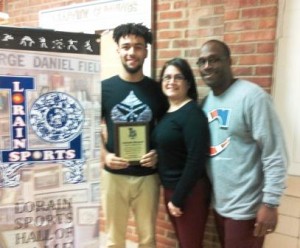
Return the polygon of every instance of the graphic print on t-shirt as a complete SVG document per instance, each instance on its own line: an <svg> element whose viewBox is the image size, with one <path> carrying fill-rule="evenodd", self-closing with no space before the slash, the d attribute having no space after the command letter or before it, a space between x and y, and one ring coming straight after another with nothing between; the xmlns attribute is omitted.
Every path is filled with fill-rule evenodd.
<svg viewBox="0 0 300 248"><path fill-rule="evenodd" d="M209 123L214 122L212 121L217 120L219 124L219 129L227 129L229 126L230 112L232 111L229 109L223 109L219 108L221 109L215 109L207 113L208 121ZM230 142L230 137L227 137L225 140L220 143L216 145L212 145L210 148L210 156L215 156L219 154L223 151L229 146Z"/></svg>
<svg viewBox="0 0 300 248"><path fill-rule="evenodd" d="M150 122L152 118L152 112L148 105L147 105L137 98L133 91L130 91L129 95L120 103L119 103L115 106L113 108L111 112L111 119L115 122Z"/></svg>

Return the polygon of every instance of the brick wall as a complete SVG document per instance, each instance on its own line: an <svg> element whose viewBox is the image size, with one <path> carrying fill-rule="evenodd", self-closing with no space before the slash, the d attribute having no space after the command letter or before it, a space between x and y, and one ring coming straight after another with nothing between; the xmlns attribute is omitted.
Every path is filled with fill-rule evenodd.
<svg viewBox="0 0 300 248"><path fill-rule="evenodd" d="M0 0L0 11L4 11L4 3L5 5L4 1L5 0Z"/></svg>
<svg viewBox="0 0 300 248"><path fill-rule="evenodd" d="M198 56L199 47L208 39L222 39L232 48L233 68L236 75L253 81L270 91L272 84L272 74L274 57L277 13L278 0L154 0L154 26L156 37L154 58L155 76L159 75L160 69L166 60L178 56L186 58L191 64L197 79L200 96L204 96L208 90L201 80L195 64ZM69 5L75 3L90 2L76 0L72 1L54 0L43 1L39 0L22 1L18 0L9 0L6 5L7 11L11 16L8 25L38 27L38 11L45 9ZM164 207L161 200L157 223L157 230L158 248L175 248L176 244L174 233L165 213ZM206 233L205 247L214 248L219 247L215 233L214 226L210 215ZM129 221L127 237L132 240L136 241L137 237L135 233L134 222L132 217ZM103 217L101 217L102 225L104 222ZM103 230L103 224L100 229Z"/></svg>
<svg viewBox="0 0 300 248"><path fill-rule="evenodd" d="M188 59L193 68L199 84L199 90L202 96L206 93L207 89L201 80L197 69L195 65L198 55L199 48L206 40L213 39L220 39L225 41L232 49L233 64L234 73L247 79L252 80L269 91L272 84L272 73L274 57L277 13L277 0L264 0L260 1L254 0L189 0L182 1L164 0L158 0L155 6L156 12L155 18L156 42L156 75L159 75L159 71L165 61L175 56L180 56Z"/></svg>

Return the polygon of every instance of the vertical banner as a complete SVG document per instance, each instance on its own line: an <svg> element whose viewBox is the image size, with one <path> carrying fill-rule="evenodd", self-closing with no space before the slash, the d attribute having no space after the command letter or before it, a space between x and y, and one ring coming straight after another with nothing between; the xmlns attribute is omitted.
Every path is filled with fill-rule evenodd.
<svg viewBox="0 0 300 248"><path fill-rule="evenodd" d="M57 32L49 30L0 27L0 248L99 248L99 219L100 197L99 187L100 157L100 64L98 36L91 34Z"/></svg>

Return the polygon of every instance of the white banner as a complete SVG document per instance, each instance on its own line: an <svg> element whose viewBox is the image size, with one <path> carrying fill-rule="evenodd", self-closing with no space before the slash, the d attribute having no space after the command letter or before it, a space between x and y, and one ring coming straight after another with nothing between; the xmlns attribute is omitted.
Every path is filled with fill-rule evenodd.
<svg viewBox="0 0 300 248"><path fill-rule="evenodd" d="M100 197L99 187L100 161L100 67L99 45L94 35L60 32L37 29L27 29L0 27L0 248L99 248L99 219Z"/></svg>
<svg viewBox="0 0 300 248"><path fill-rule="evenodd" d="M86 3L72 5L40 11L39 16L39 25L40 27L63 31L72 31L90 33L96 32L94 31L112 29L122 23L133 22L138 23L142 23L150 28L151 28L152 6L151 0L107 0L103 1L94 1Z"/></svg>

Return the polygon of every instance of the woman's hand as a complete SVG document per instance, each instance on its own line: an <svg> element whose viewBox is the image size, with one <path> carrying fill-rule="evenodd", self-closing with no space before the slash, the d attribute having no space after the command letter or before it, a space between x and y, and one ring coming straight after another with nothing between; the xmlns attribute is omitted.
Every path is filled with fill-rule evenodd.
<svg viewBox="0 0 300 248"><path fill-rule="evenodd" d="M180 208L176 207L172 202L168 202L168 209L171 215L175 217L180 217L183 213Z"/></svg>

